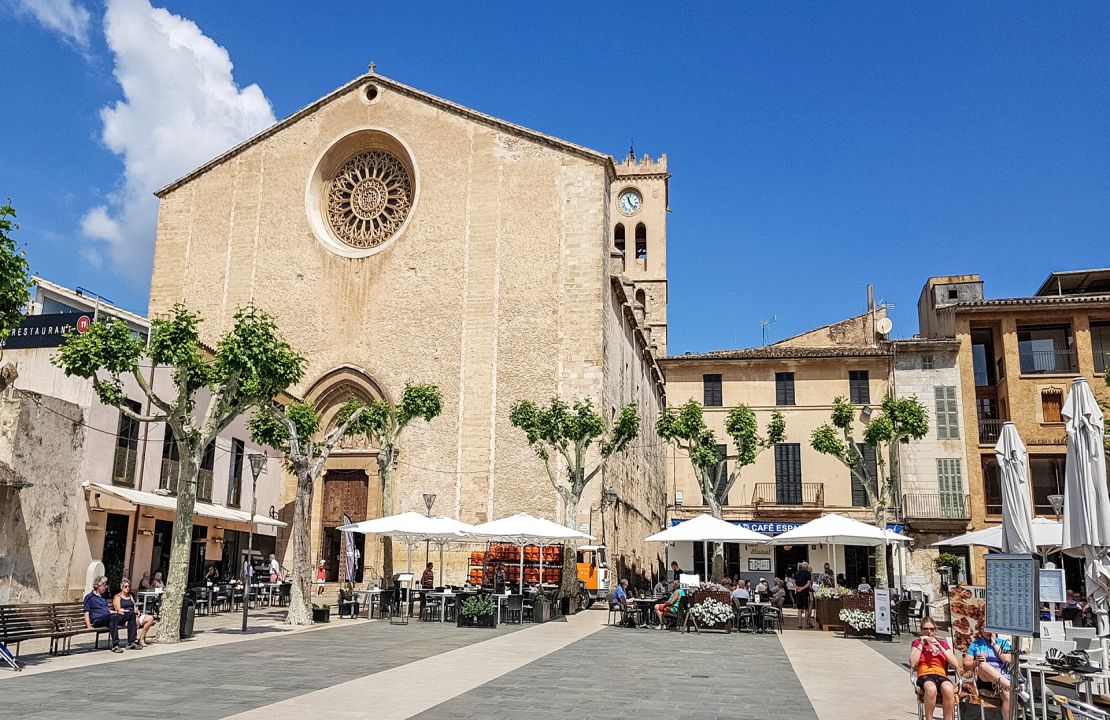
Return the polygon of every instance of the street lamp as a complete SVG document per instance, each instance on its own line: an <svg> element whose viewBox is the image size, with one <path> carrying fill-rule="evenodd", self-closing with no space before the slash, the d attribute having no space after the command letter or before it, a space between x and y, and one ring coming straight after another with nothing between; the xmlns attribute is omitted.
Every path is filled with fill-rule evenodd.
<svg viewBox="0 0 1110 720"><path fill-rule="evenodd" d="M423 497L427 510L428 517L430 517L432 508L437 496L435 493L424 493ZM430 541L426 540L426 549L425 566L426 568L430 555Z"/></svg>
<svg viewBox="0 0 1110 720"><path fill-rule="evenodd" d="M256 510L256 492L258 478L265 466L267 459L267 455L260 453L252 453L248 455L252 474L252 494L251 513L249 521L248 551L244 582L242 632L247 632L248 610L250 591L250 585L253 573L253 568L251 561L253 554L253 529Z"/></svg>
<svg viewBox="0 0 1110 720"><path fill-rule="evenodd" d="M606 508L614 506L618 499L618 494L609 486L603 486L599 505L599 509L601 513L601 544L606 545L606 535L605 512Z"/></svg>

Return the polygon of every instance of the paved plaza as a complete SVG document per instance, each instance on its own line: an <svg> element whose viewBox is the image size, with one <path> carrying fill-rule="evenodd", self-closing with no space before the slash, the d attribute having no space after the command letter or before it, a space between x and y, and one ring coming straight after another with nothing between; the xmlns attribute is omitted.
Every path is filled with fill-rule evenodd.
<svg viewBox="0 0 1110 720"><path fill-rule="evenodd" d="M452 718L604 718L632 714L639 720L709 720L715 718L825 720L908 720L916 716L905 663L905 646L846 639L837 634L787 629L783 635L687 634L608 627L604 611L592 610L564 620L536 626L502 626L492 631L416 622L403 627L379 621L339 621L298 631L284 630L274 621L243 637L234 628L211 629L190 642L118 654L83 650L63 659L29 654L30 666L21 674L0 670L0 704L7 718L118 718L122 707L128 717L254 720L376 718L436 720Z"/></svg>

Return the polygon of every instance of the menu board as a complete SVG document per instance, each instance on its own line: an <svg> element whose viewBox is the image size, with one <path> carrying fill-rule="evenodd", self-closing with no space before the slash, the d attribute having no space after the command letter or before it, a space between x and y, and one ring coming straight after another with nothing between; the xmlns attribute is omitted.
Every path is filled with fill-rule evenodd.
<svg viewBox="0 0 1110 720"><path fill-rule="evenodd" d="M1063 569L1043 568L1039 570L1039 598L1042 603L1066 603L1065 577Z"/></svg>
<svg viewBox="0 0 1110 720"><path fill-rule="evenodd" d="M874 596L875 618L875 633L877 637L888 639L891 637L891 618L890 593L889 589L881 588L877 588L873 590Z"/></svg>
<svg viewBox="0 0 1110 720"><path fill-rule="evenodd" d="M1039 612L1037 574L1037 560L1033 555L993 553L986 555L986 616L985 629L990 632L1029 637L1035 637L1038 628Z"/></svg>

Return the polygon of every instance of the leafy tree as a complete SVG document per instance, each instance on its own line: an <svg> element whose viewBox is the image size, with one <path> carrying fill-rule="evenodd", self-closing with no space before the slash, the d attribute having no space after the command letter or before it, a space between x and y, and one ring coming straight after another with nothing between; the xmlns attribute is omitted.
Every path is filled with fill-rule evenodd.
<svg viewBox="0 0 1110 720"><path fill-rule="evenodd" d="M897 453L892 451L897 443L905 443L923 438L929 430L927 410L916 397L895 398L892 394L883 399L881 413L871 418L863 432L863 442L874 449L876 458L876 474L872 473L854 436L854 422L857 409L843 397L836 397L831 415L831 424L825 424L812 431L811 446L819 452L834 457L844 464L866 492L876 526L885 529L887 525L887 510L891 501L892 490L899 486ZM877 554L875 587L886 587L887 577L885 545L883 551ZM885 456L890 458L889 472Z"/></svg>
<svg viewBox="0 0 1110 720"><path fill-rule="evenodd" d="M763 436L759 434L758 423L754 412L747 405L738 405L729 411L725 424L725 431L736 447L735 454L719 454L715 433L705 424L702 406L693 399L677 409L665 408L656 425L657 434L677 447L687 452L701 491L703 502L710 508L712 516L722 520L722 507L728 504L729 495L744 468L753 464L762 451L784 441L786 428L784 416L777 410L773 412ZM715 543L712 570L713 577L718 578L724 575L724 544ZM731 472L726 471L728 461L734 461Z"/></svg>
<svg viewBox="0 0 1110 720"><path fill-rule="evenodd" d="M286 622L293 625L308 625L312 623L311 596L313 562L311 556L311 514L315 484L323 472L328 458L335 446L345 437L366 432L366 406L352 397L345 404L338 415L334 426L318 440L313 439L320 431L322 418L313 406L303 402L293 402L286 406L270 405L255 412L250 422L251 435L255 441L279 450L284 454L287 467L297 480L292 533L292 572L293 580Z"/></svg>
<svg viewBox="0 0 1110 720"><path fill-rule="evenodd" d="M399 438L411 421L420 417L428 422L439 416L442 411L443 401L441 390L433 384L406 384L399 404L382 401L376 401L367 406L364 415L358 422L358 434L364 435L372 443L378 447L378 462L382 483L382 515L387 516L394 514L392 478L396 465ZM386 536L383 540L383 577L391 577L393 573L392 543Z"/></svg>
<svg viewBox="0 0 1110 720"><path fill-rule="evenodd" d="M20 323L30 300L30 288L29 267L23 250L17 247L10 233L19 227L14 221L15 211L10 202L0 205L0 339L6 338L12 329ZM8 386L16 377L15 364L7 364L0 373L0 391Z"/></svg>
<svg viewBox="0 0 1110 720"><path fill-rule="evenodd" d="M66 374L90 379L100 400L138 422L165 422L180 451L175 522L162 613L169 621L160 624L159 642L178 642L180 628L178 624L187 581L198 473L206 448L236 417L254 405L269 404L275 396L302 379L304 360L279 336L273 318L251 307L237 311L232 329L219 340L213 357L201 352L198 335L199 316L177 304L166 317L152 321L149 345L133 335L126 323L113 319L95 323L83 334L70 333L54 361ZM144 355L156 366L170 367L175 393L167 397L156 393L138 367ZM150 414L135 412L127 404L122 381L123 376L130 376L151 404ZM207 390L207 405L197 408L201 390Z"/></svg>
<svg viewBox="0 0 1110 720"><path fill-rule="evenodd" d="M528 400L518 401L510 411L510 424L525 432L529 445L543 462L550 482L563 503L563 524L574 529L577 516L577 507L585 488L605 467L612 456L623 451L639 433L640 421L635 404L625 406L608 427L600 414L596 412L590 399L577 400L572 407L558 397L553 397L545 409ZM566 597L576 592L577 577L570 553L565 553L562 592ZM589 450L596 444L596 454L591 459ZM565 465L561 473L558 467L560 457Z"/></svg>

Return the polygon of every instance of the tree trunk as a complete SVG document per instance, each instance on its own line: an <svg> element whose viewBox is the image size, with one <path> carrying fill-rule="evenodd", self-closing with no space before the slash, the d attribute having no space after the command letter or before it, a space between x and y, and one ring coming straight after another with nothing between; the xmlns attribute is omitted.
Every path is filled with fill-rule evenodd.
<svg viewBox="0 0 1110 720"><path fill-rule="evenodd" d="M182 608L187 584L192 543L193 519L200 462L199 454L203 452L203 447L200 452L192 450L181 454L177 487L177 503L172 538L172 544L165 589L162 598L158 636L159 643L177 643L180 639Z"/></svg>
<svg viewBox="0 0 1110 720"><path fill-rule="evenodd" d="M577 594L578 590L577 555L574 547L569 542L564 544L562 571L560 586L558 593L560 597L574 598ZM576 495L571 491L563 494L564 506L564 526L576 530L575 524L577 517L577 506L581 495ZM570 612L575 612L574 603L570 602Z"/></svg>
<svg viewBox="0 0 1110 720"><path fill-rule="evenodd" d="M723 543L715 542L713 545L713 555L711 567L711 576L703 579L707 582L720 580L725 575L725 566L724 547ZM722 511L722 505L714 497L705 498L711 510L712 516L719 520L723 520Z"/></svg>
<svg viewBox="0 0 1110 720"><path fill-rule="evenodd" d="M290 605L285 622L292 625L312 625L311 600L313 562L310 557L311 537L311 512L314 490L314 478L308 468L297 468L297 491L295 499L292 534L292 583L290 597Z"/></svg>
<svg viewBox="0 0 1110 720"><path fill-rule="evenodd" d="M876 588L887 588L887 564L886 559L888 543L885 543L876 547L876 558L875 569L876 577L872 579L872 585ZM885 531L887 522L886 505L880 501L880 503L875 509L874 514L876 526Z"/></svg>
<svg viewBox="0 0 1110 720"><path fill-rule="evenodd" d="M382 485L382 517L393 515L392 502L392 480L393 466L392 459L393 449L387 446L379 451L385 454L386 460L381 460L382 455L379 455L379 466ZM382 572L383 586L387 586L394 574L392 541L390 537L382 537Z"/></svg>

